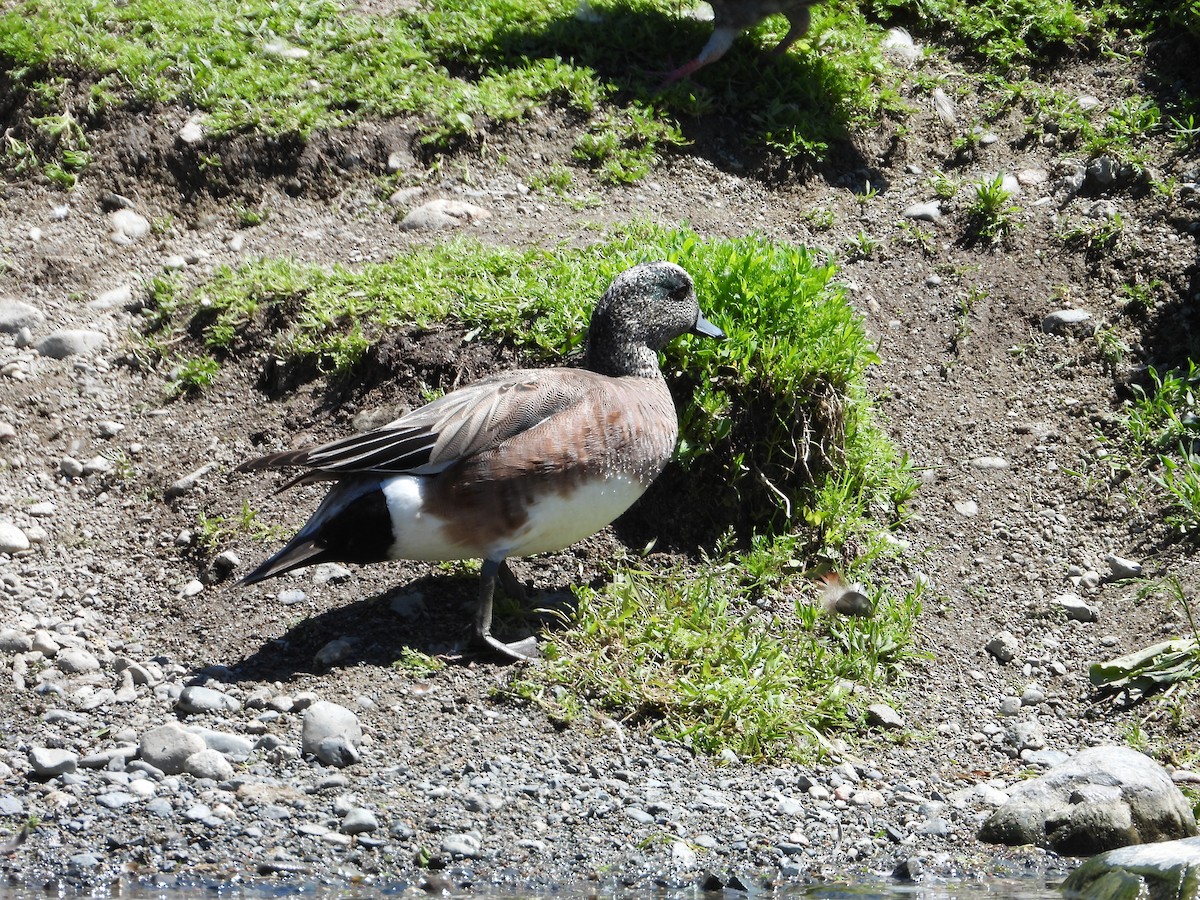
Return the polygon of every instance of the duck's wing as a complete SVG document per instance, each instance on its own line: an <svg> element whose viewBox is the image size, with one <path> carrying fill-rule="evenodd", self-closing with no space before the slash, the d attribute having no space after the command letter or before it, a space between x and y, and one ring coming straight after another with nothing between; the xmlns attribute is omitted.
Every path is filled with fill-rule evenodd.
<svg viewBox="0 0 1200 900"><path fill-rule="evenodd" d="M601 377L587 370L552 368L506 372L458 389L378 429L313 447L270 454L240 464L239 471L300 466L311 470L291 483L322 480L352 473L388 475L436 473L459 460L490 449L577 405Z"/></svg>

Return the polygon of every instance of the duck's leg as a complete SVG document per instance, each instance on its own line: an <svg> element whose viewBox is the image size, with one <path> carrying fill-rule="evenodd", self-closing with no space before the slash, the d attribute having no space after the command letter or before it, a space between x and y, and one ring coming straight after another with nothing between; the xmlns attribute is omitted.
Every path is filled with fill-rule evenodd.
<svg viewBox="0 0 1200 900"><path fill-rule="evenodd" d="M808 4L784 13L789 22L789 30L780 42L770 53L774 55L781 55L786 52L789 47L807 33L811 22L811 13Z"/></svg>
<svg viewBox="0 0 1200 900"><path fill-rule="evenodd" d="M484 560L481 570L480 597L475 622L475 636L477 640L500 653L517 660L527 661L538 658L536 638L532 636L521 641L509 644L499 641L491 633L494 591L498 576L507 591L515 587L512 591L516 596L523 597L524 592L504 560Z"/></svg>

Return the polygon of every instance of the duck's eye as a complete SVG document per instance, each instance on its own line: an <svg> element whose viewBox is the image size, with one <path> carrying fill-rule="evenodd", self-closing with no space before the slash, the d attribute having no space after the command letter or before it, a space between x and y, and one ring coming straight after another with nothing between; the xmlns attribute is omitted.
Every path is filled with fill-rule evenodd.
<svg viewBox="0 0 1200 900"><path fill-rule="evenodd" d="M689 294L689 289L686 284L682 284L670 291L670 297L673 302L680 302L686 300Z"/></svg>

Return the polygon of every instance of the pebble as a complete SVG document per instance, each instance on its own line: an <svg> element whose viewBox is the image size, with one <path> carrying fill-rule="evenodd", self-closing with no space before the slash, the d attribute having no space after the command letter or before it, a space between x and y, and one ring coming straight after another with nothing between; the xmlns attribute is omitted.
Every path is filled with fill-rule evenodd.
<svg viewBox="0 0 1200 900"><path fill-rule="evenodd" d="M314 665L321 668L328 668L353 656L358 643L354 638L340 637L322 646L314 656Z"/></svg>
<svg viewBox="0 0 1200 900"><path fill-rule="evenodd" d="M207 748L201 737L186 730L178 724L167 723L142 735L140 742L141 759L170 776L183 772L188 758Z"/></svg>
<svg viewBox="0 0 1200 900"><path fill-rule="evenodd" d="M1008 468L1008 463L1006 459L998 456L981 456L972 459L969 464L974 468L982 470L998 470Z"/></svg>
<svg viewBox="0 0 1200 900"><path fill-rule="evenodd" d="M932 222L939 220L942 214L940 201L936 200L920 202L909 205L904 209L903 214L907 218Z"/></svg>
<svg viewBox="0 0 1200 900"><path fill-rule="evenodd" d="M468 202L449 199L440 198L428 202L409 211L399 223L401 230L421 231L440 230L455 227L462 227L490 218L491 212Z"/></svg>
<svg viewBox="0 0 1200 900"><path fill-rule="evenodd" d="M11 334L16 334L23 329L35 330L41 327L45 320L44 314L36 307L28 303L8 297L0 297L0 332Z"/></svg>
<svg viewBox="0 0 1200 900"><path fill-rule="evenodd" d="M10 522L0 522L0 553L9 554L24 552L30 548L30 542L24 531Z"/></svg>
<svg viewBox="0 0 1200 900"><path fill-rule="evenodd" d="M187 144L194 144L198 143L204 139L205 135L204 123L207 117L202 113L197 113L190 116L178 132L178 136L181 141Z"/></svg>
<svg viewBox="0 0 1200 900"><path fill-rule="evenodd" d="M876 703L868 706L866 710L866 721L869 726L893 730L903 729L906 723L903 717L889 705L884 703Z"/></svg>
<svg viewBox="0 0 1200 900"><path fill-rule="evenodd" d="M958 514L964 517L970 518L978 515L979 511L978 502L968 499L953 501L953 507Z"/></svg>
<svg viewBox="0 0 1200 900"><path fill-rule="evenodd" d="M22 631L11 628L5 628L0 631L0 652L15 654L30 651L32 644L32 639L30 635Z"/></svg>
<svg viewBox="0 0 1200 900"><path fill-rule="evenodd" d="M37 775L43 777L53 777L77 771L78 757L74 752L62 749L35 747L28 754L30 766Z"/></svg>
<svg viewBox="0 0 1200 900"><path fill-rule="evenodd" d="M47 335L36 344L36 349L41 356L52 359L61 360L73 356L86 356L102 350L107 344L108 339L106 335L100 332L83 329L59 329Z"/></svg>
<svg viewBox="0 0 1200 900"><path fill-rule="evenodd" d="M131 285L122 285L103 292L96 296L88 305L90 309L103 310L125 308L131 306L133 302L133 293Z"/></svg>
<svg viewBox="0 0 1200 900"><path fill-rule="evenodd" d="M237 712L241 707L240 701L220 691L200 686L188 686L182 690L176 703L176 708L186 713L193 714L220 714Z"/></svg>
<svg viewBox="0 0 1200 900"><path fill-rule="evenodd" d="M1015 658L1019 648L1019 644L1016 637L1010 631L1001 631L992 637L983 648L1001 663L1006 663Z"/></svg>
<svg viewBox="0 0 1200 900"><path fill-rule="evenodd" d="M1054 598L1053 603L1065 611L1068 617L1073 620L1083 622L1094 622L1098 620L1098 608L1088 604L1080 598L1078 594L1072 593L1063 593Z"/></svg>
<svg viewBox="0 0 1200 900"><path fill-rule="evenodd" d="M196 752L187 757L184 764L184 771L198 778L209 778L216 781L227 781L233 777L234 771L231 763L217 750L206 748Z"/></svg>
<svg viewBox="0 0 1200 900"><path fill-rule="evenodd" d="M482 840L478 835L471 833L456 833L445 836L441 844L441 849L444 854L457 857L477 858L482 855Z"/></svg>
<svg viewBox="0 0 1200 900"><path fill-rule="evenodd" d="M357 717L350 709L328 701L317 701L305 709L302 726L302 752L316 756L322 763L342 767L357 761L358 757L357 744L363 740L363 733Z"/></svg>
<svg viewBox="0 0 1200 900"><path fill-rule="evenodd" d="M340 824L339 829L342 833L349 835L356 835L375 831L380 827L375 815L371 810L359 807L355 807L347 811Z"/></svg>
<svg viewBox="0 0 1200 900"><path fill-rule="evenodd" d="M1041 324L1042 331L1049 334L1083 333L1091 329L1083 327L1092 317L1089 311L1081 309L1062 309L1051 313L1044 318Z"/></svg>
<svg viewBox="0 0 1200 900"><path fill-rule="evenodd" d="M99 671L101 667L99 659L89 651L80 647L68 647L60 651L55 658L55 665L61 671L67 674L84 674Z"/></svg>
<svg viewBox="0 0 1200 900"><path fill-rule="evenodd" d="M1114 578L1119 579L1130 579L1140 577L1142 573L1142 565L1138 562L1125 559L1114 554L1107 554L1105 560Z"/></svg>
<svg viewBox="0 0 1200 900"><path fill-rule="evenodd" d="M129 245L142 239L150 233L150 222L143 216L129 208L122 208L110 213L110 240L120 245Z"/></svg>
<svg viewBox="0 0 1200 900"><path fill-rule="evenodd" d="M695 851L686 843L682 841L674 841L671 845L671 859L673 864L677 867L683 869L691 869L695 867L698 861Z"/></svg>
<svg viewBox="0 0 1200 900"><path fill-rule="evenodd" d="M1004 716L1011 716L1016 715L1020 711L1022 704L1020 698L1013 696L1006 696L1001 699L998 709L999 715Z"/></svg>

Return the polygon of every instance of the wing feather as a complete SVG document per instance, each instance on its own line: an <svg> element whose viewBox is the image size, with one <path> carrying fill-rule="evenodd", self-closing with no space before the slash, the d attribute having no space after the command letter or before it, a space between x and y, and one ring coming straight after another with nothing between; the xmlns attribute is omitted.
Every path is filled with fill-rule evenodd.
<svg viewBox="0 0 1200 900"><path fill-rule="evenodd" d="M313 447L276 453L250 460L237 467L241 471L298 466L333 476L354 473L390 475L403 474L434 474L462 459L486 451L579 404L603 377L584 369L549 369L512 371L487 378L454 391L378 429ZM301 475L297 482L310 480Z"/></svg>

